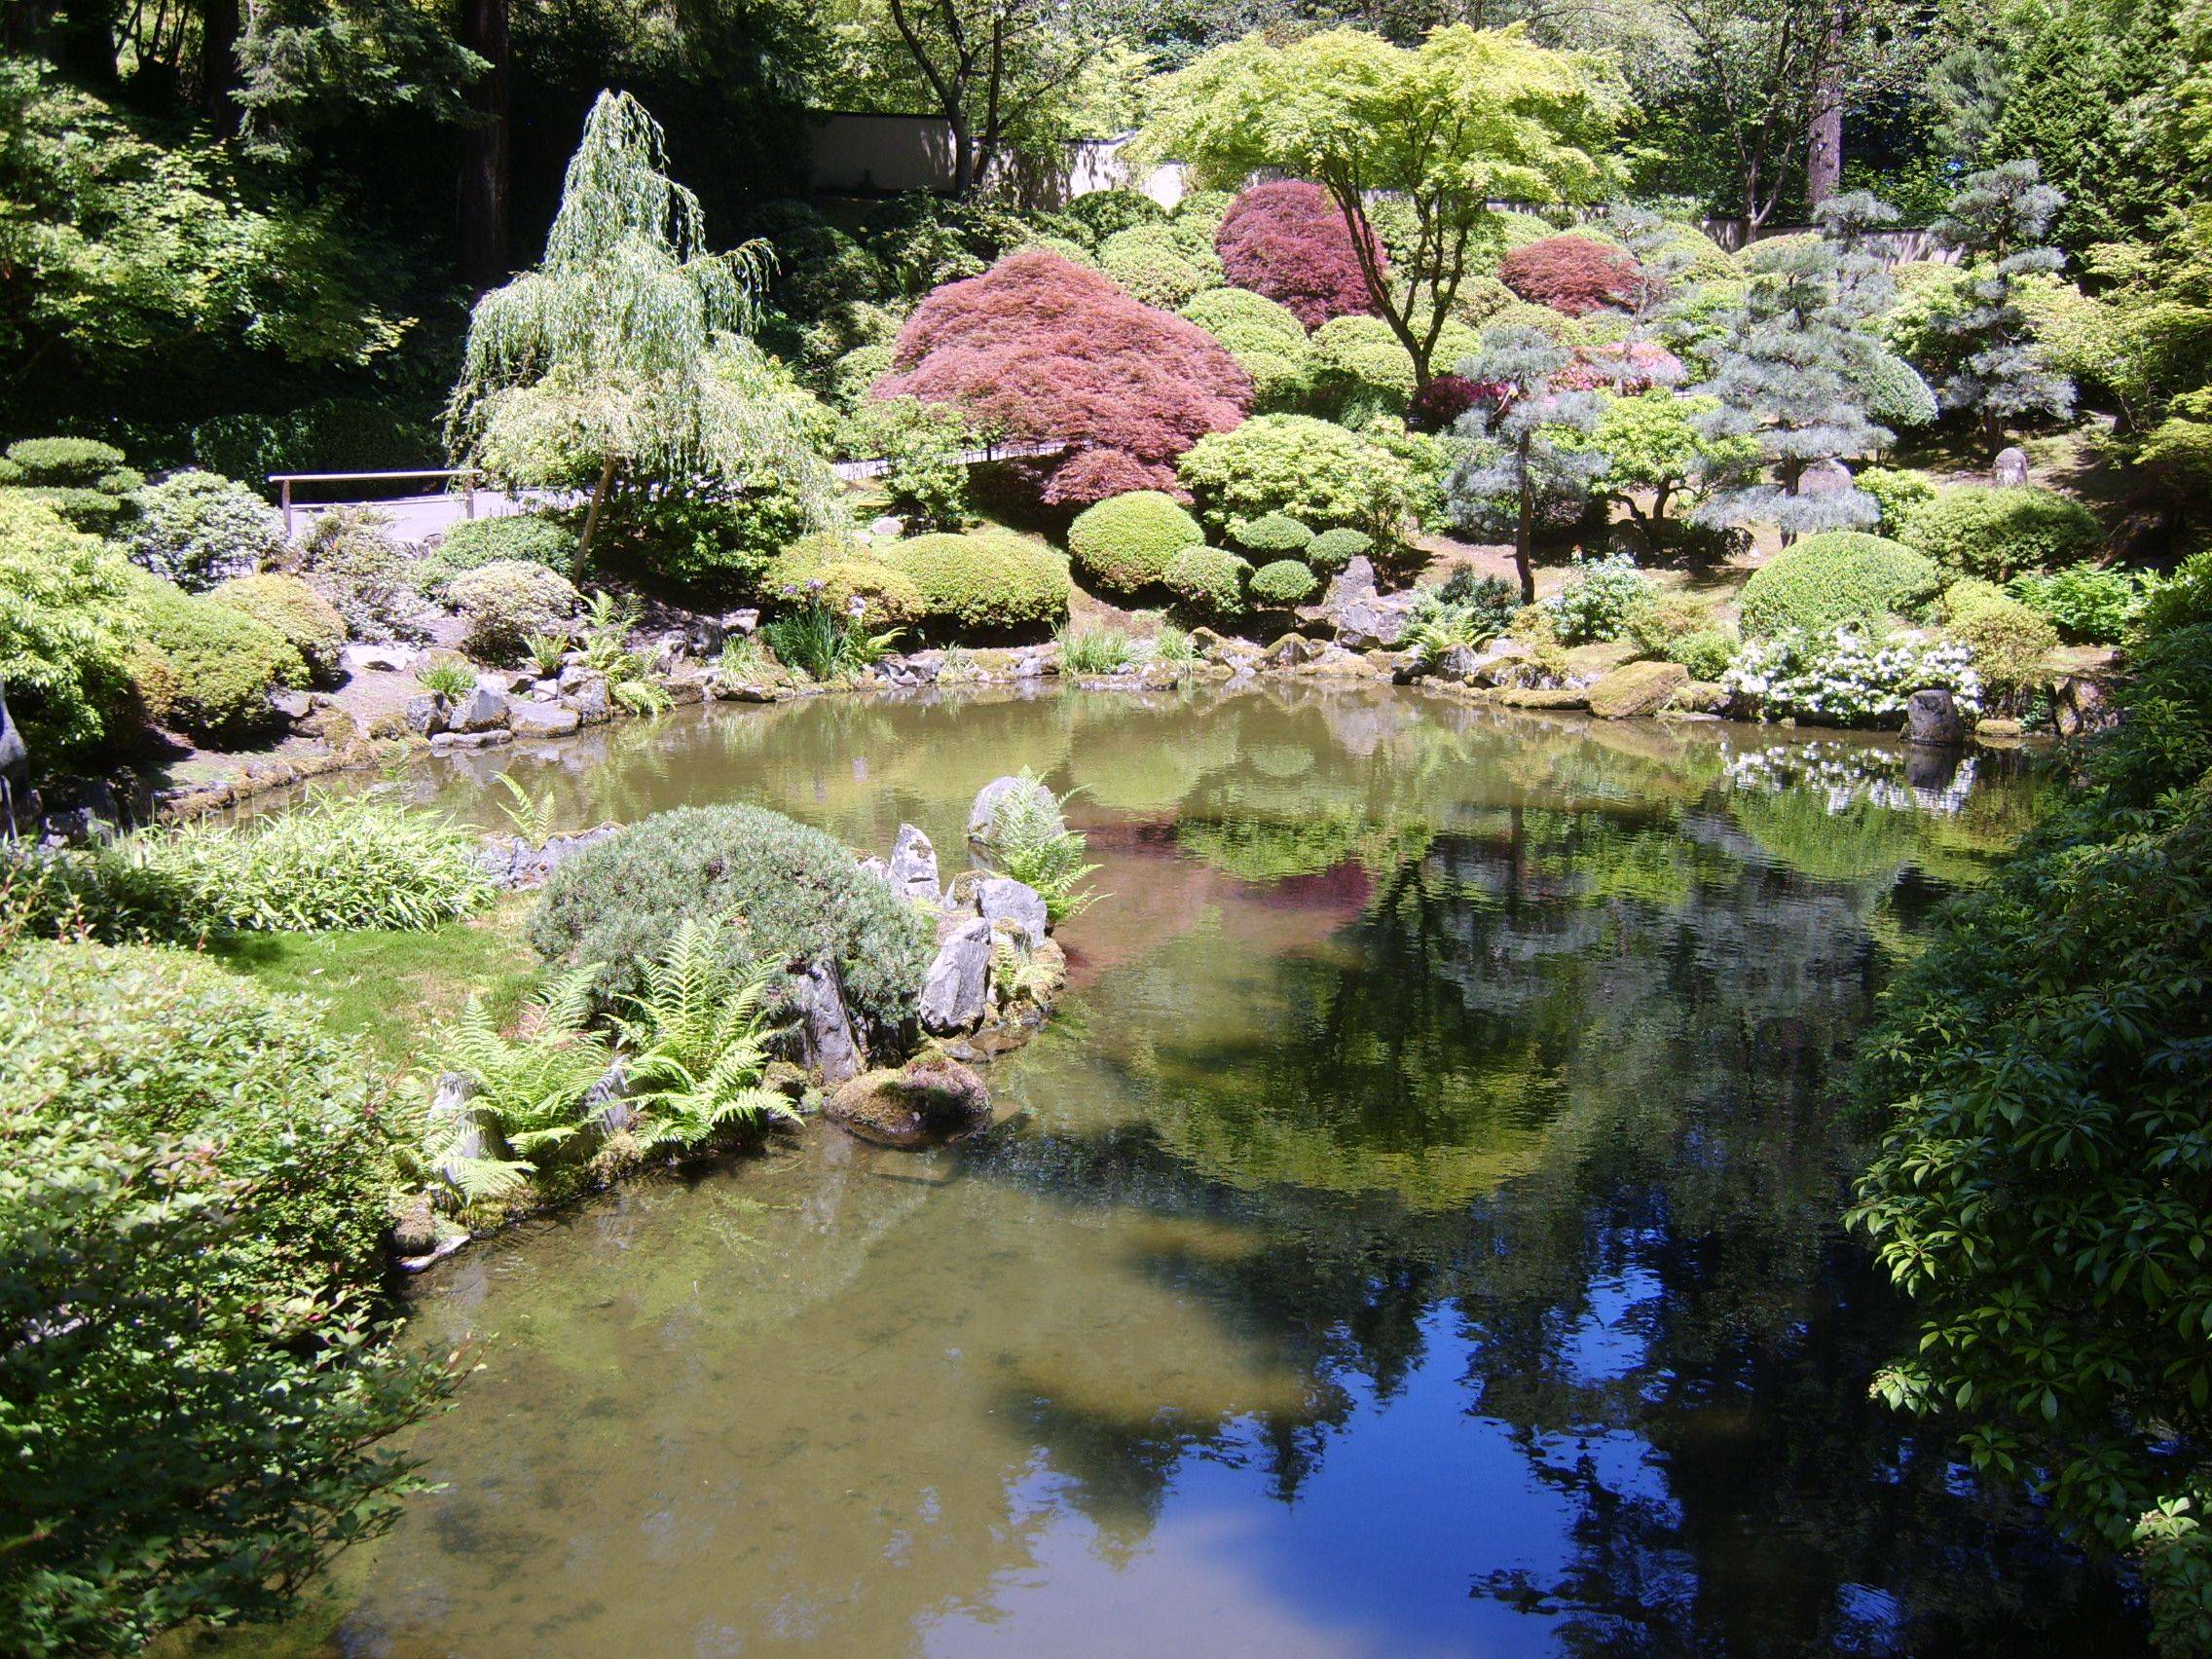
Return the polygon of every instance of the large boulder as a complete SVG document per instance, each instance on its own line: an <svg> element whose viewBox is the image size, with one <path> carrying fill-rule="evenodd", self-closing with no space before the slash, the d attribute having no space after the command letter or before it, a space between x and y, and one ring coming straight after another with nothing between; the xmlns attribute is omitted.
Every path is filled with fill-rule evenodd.
<svg viewBox="0 0 2212 1659"><path fill-rule="evenodd" d="M940 891L938 860L929 837L916 826L902 824L888 864L888 880L894 892L906 899L936 903Z"/></svg>
<svg viewBox="0 0 2212 1659"><path fill-rule="evenodd" d="M448 717L449 729L459 732L477 732L504 728L508 723L509 700L507 693L493 686L480 683L452 707Z"/></svg>
<svg viewBox="0 0 2212 1659"><path fill-rule="evenodd" d="M926 1055L898 1070L874 1070L853 1079L837 1089L826 1104L825 1116L857 1136L880 1144L901 1147L925 1145L982 1128L991 1122L988 1088L973 1069L942 1055Z"/></svg>
<svg viewBox="0 0 2212 1659"><path fill-rule="evenodd" d="M989 980L993 952L992 924L979 916L957 927L943 941L925 978L919 1001L919 1015L924 1030L940 1036L973 1031L989 1013Z"/></svg>
<svg viewBox="0 0 2212 1659"><path fill-rule="evenodd" d="M1933 747L1960 747L1968 740L1969 729L1949 690L1937 687L1916 690L1907 698L1905 735L1911 744Z"/></svg>
<svg viewBox="0 0 2212 1659"><path fill-rule="evenodd" d="M554 737L571 734L579 728L582 719L575 710L555 703L526 700L513 702L508 709L508 727L519 737Z"/></svg>
<svg viewBox="0 0 2212 1659"><path fill-rule="evenodd" d="M1591 714L1604 719L1621 719L1654 715L1692 681L1685 666L1673 662L1647 661L1630 663L1604 675L1589 687L1588 698Z"/></svg>
<svg viewBox="0 0 2212 1659"><path fill-rule="evenodd" d="M1025 948L1033 951L1043 944L1050 930L1049 914L1044 900L1034 889L1019 881L1007 877L991 877L981 881L977 890L977 903L981 918L987 923L1008 922L1017 934Z"/></svg>
<svg viewBox="0 0 2212 1659"><path fill-rule="evenodd" d="M1372 562L1364 555L1353 558L1331 581L1318 608L1299 614L1325 620L1334 627L1339 644L1354 651L1396 647L1406 632L1418 595L1411 590L1393 594L1381 594Z"/></svg>
<svg viewBox="0 0 2212 1659"><path fill-rule="evenodd" d="M28 747L8 710L4 682L0 682L0 777L18 781L28 773Z"/></svg>
<svg viewBox="0 0 2212 1659"><path fill-rule="evenodd" d="M793 999L799 1013L799 1035L806 1068L826 1084L837 1085L859 1074L865 1067L865 1056L853 1025L834 962L828 958L818 958L794 980Z"/></svg>
<svg viewBox="0 0 2212 1659"><path fill-rule="evenodd" d="M408 729L423 737L436 736L448 729L448 716L444 700L435 693L425 692L408 698L402 708L402 718Z"/></svg>

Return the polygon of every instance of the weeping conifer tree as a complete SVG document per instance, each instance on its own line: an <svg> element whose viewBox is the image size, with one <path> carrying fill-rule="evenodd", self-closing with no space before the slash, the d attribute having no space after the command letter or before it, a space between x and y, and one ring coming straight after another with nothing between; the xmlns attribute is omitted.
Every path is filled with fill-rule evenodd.
<svg viewBox="0 0 2212 1659"><path fill-rule="evenodd" d="M1465 442L1464 454L1448 480L1447 495L1453 516L1460 525L1487 533L1512 535L1523 604L1535 602L1530 553L1538 518L1584 509L1607 458L1589 443L1604 405L1595 392L1560 388L1559 380L1576 361L1574 354L1532 327L1506 325L1486 331L1478 353L1460 364L1456 372L1478 385L1494 388L1499 398L1494 409L1478 405L1460 418L1455 430Z"/></svg>
<svg viewBox="0 0 2212 1659"><path fill-rule="evenodd" d="M1955 341L1961 354L1936 389L1944 410L1969 412L1975 418L1992 456L2005 445L2008 424L2042 413L2062 419L2071 414L2075 396L2073 380L2047 365L2017 297L2021 277L2062 269L2064 254L2043 242L2067 198L2043 182L2038 163L2020 159L1971 175L1933 229L1939 239L1960 249L1969 262L1959 308L1936 314L1933 325Z"/></svg>
<svg viewBox="0 0 2212 1659"><path fill-rule="evenodd" d="M1897 217L1895 210L1862 191L1832 198L1816 210L1823 236L1768 256L1750 283L1743 306L1732 318L1710 380L1694 391L1716 399L1719 407L1701 424L1709 440L1752 437L1756 453L1708 497L1691 517L1701 526L1723 528L1756 522L1775 523L1787 542L1811 532L1866 527L1879 521L1879 503L1824 464L1877 453L1895 437L1867 413L1867 390L1882 374L1888 352L1866 326L1893 296L1894 284L1867 245L1870 234Z"/></svg>
<svg viewBox="0 0 2212 1659"><path fill-rule="evenodd" d="M589 491L576 566L581 574L608 493L619 480L661 491L739 486L766 471L782 477L818 514L830 498L830 475L771 361L748 339L772 255L761 240L711 252L697 197L666 175L663 130L628 93L606 92L590 112L539 266L482 297L473 313L461 374L447 411L447 441L455 459L510 485Z"/></svg>

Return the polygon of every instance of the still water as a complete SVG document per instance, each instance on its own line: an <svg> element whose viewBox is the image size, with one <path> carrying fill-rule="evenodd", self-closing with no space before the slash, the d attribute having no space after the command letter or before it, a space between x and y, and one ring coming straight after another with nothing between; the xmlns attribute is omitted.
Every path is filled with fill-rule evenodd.
<svg viewBox="0 0 2212 1659"><path fill-rule="evenodd" d="M1092 693L942 704L849 700L688 712L562 748L439 761L418 793L491 823L493 769L553 793L569 826L731 798L770 804L877 852L910 820L954 863L973 792L1024 764L1072 791L1107 897L1062 929L1075 984L1048 1032L990 1078L1010 1120L984 1143L922 1155L872 1150L822 1129L693 1180L645 1182L475 1248L430 1276L417 1309L425 1341L474 1338L482 1371L414 1444L444 1487L336 1573L341 1649L360 1655L1336 1655L2132 1652L2141 1638L2121 1592L1866 1397L1869 1374L1904 1341L1908 1319L1834 1222L1863 1147L1839 1095L1844 1054L1931 906L2034 820L2039 785L2022 767L1913 769L1887 745L1751 730L1501 715L1398 693L1257 691L1147 699Z"/></svg>

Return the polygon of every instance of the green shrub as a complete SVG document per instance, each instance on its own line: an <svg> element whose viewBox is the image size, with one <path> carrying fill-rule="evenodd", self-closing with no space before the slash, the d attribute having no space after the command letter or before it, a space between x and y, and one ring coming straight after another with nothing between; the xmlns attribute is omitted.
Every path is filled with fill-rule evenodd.
<svg viewBox="0 0 2212 1659"><path fill-rule="evenodd" d="M1250 577L1250 593L1254 602L1271 607L1286 608L1304 603L1313 595L1319 585L1318 579L1308 566L1295 559L1280 559L1260 567Z"/></svg>
<svg viewBox="0 0 2212 1659"><path fill-rule="evenodd" d="M2057 631L2046 618L2010 597L2001 587L1970 577L1947 588L1936 605L1936 617L1949 637L1972 647L1975 669L1991 688L2009 701L2041 682L2043 661L2058 645Z"/></svg>
<svg viewBox="0 0 2212 1659"><path fill-rule="evenodd" d="M1218 615L1233 615L1245 608L1242 588L1249 564L1230 551L1202 545L1183 549L1170 561L1164 574L1165 585L1187 604Z"/></svg>
<svg viewBox="0 0 2212 1659"><path fill-rule="evenodd" d="M311 525L301 543L301 567L311 584L339 610L352 638L370 641L389 640L408 632L420 605L413 555L387 532L387 516L369 508L346 507L323 511Z"/></svg>
<svg viewBox="0 0 2212 1659"><path fill-rule="evenodd" d="M1161 224L1168 215L1158 202L1141 193L1121 188L1087 193L1070 202L1065 216L1074 221L1095 245L1133 226Z"/></svg>
<svg viewBox="0 0 2212 1659"><path fill-rule="evenodd" d="M1645 655L1674 661L1673 648L1677 641L1712 628L1709 608L1685 595L1648 591L1631 605L1623 620L1623 633Z"/></svg>
<svg viewBox="0 0 2212 1659"><path fill-rule="evenodd" d="M885 550L885 563L908 576L918 589L924 617L945 619L966 629L1004 629L1050 623L1065 614L1072 587L1066 557L1042 544L1003 531L985 530L961 535L934 534L896 543Z"/></svg>
<svg viewBox="0 0 2212 1659"><path fill-rule="evenodd" d="M1822 636L1846 626L1881 634L1890 616L1908 613L1935 596L1941 586L1941 573L1930 560L1899 542L1857 532L1829 532L1812 535L1786 549L1752 572L1740 597L1743 629L1747 636L1772 636L1793 631Z"/></svg>
<svg viewBox="0 0 2212 1659"><path fill-rule="evenodd" d="M1219 260L1208 246L1201 253L1162 225L1142 225L1113 234L1099 244L1098 266L1130 295L1142 303L1162 310L1173 310L1223 279Z"/></svg>
<svg viewBox="0 0 2212 1659"><path fill-rule="evenodd" d="M0 1555L0 1623L19 1652L130 1652L179 1621L271 1619L342 1539L374 1535L414 1483L378 1441L422 1415L440 1386L437 1375L372 1340L362 1310L379 1287L387 1195L396 1182L387 1105L307 1000L275 997L183 952L22 942L7 953L0 997L0 1328L37 1337L11 1342L0 1364L8 1445L10 1550Z"/></svg>
<svg viewBox="0 0 2212 1659"><path fill-rule="evenodd" d="M285 550L280 519L273 508L249 488L214 473L188 469L139 491L134 498L138 513L128 537L132 561L193 593L203 591L231 576L247 574L281 558Z"/></svg>
<svg viewBox="0 0 2212 1659"><path fill-rule="evenodd" d="M2073 565L2096 553L2104 537L2095 514L2082 503L2042 486L1961 486L1946 490L1912 512L1905 534L1908 544L1953 574L1978 576L2002 583L2016 574Z"/></svg>
<svg viewBox="0 0 2212 1659"><path fill-rule="evenodd" d="M506 559L461 572L447 583L447 597L467 625L463 647L481 661L508 661L524 655L530 637L564 631L581 604L581 595L567 577L530 561Z"/></svg>
<svg viewBox="0 0 2212 1659"><path fill-rule="evenodd" d="M1354 558L1370 555L1375 545L1373 537L1361 531L1346 527L1341 527L1319 533L1305 549L1306 561L1318 571L1331 571L1342 570Z"/></svg>
<svg viewBox="0 0 2212 1659"><path fill-rule="evenodd" d="M301 578L282 574L266 573L229 579L210 591L207 598L273 627L298 651L314 682L326 684L337 676L341 652L349 635L344 619L333 606Z"/></svg>
<svg viewBox="0 0 2212 1659"><path fill-rule="evenodd" d="M934 926L875 877L860 869L852 851L821 832L756 806L725 805L678 810L649 817L569 860L558 868L530 923L530 939L543 956L575 965L598 964L594 981L603 1000L644 991L643 963L663 954L686 916L712 931L721 960L735 967L830 957L836 963L850 1007L877 1041L888 1044L913 1020L920 984L934 953Z"/></svg>
<svg viewBox="0 0 2212 1659"><path fill-rule="evenodd" d="M971 417L957 406L903 397L863 399L845 423L839 441L846 454L866 459L881 459L889 463L880 477L889 511L902 519L909 535L959 531L971 519L969 472L961 458L980 440Z"/></svg>
<svg viewBox="0 0 2212 1659"><path fill-rule="evenodd" d="M838 405L849 409L858 405L876 382L893 371L894 347L887 343L859 347L839 356L832 365L830 373L830 395Z"/></svg>
<svg viewBox="0 0 2212 1659"><path fill-rule="evenodd" d="M1853 481L1879 503L1881 533L1890 538L1901 540L1914 513L1936 497L1936 488L1928 473L1914 469L1903 468L1866 467Z"/></svg>
<svg viewBox="0 0 2212 1659"><path fill-rule="evenodd" d="M219 747L249 742L272 731L277 721L267 698L272 688L308 684L308 668L297 650L276 629L240 611L143 573L134 576L126 598L127 625L132 635L129 671L147 714L159 724L196 741Z"/></svg>
<svg viewBox="0 0 2212 1659"><path fill-rule="evenodd" d="M920 621L927 609L919 584L904 571L874 559L857 558L834 560L814 568L801 584L801 590L816 592L824 605L840 616L849 615L854 600L861 602L863 618L871 625Z"/></svg>
<svg viewBox="0 0 2212 1659"><path fill-rule="evenodd" d="M1138 491L1103 499L1079 514L1070 527L1067 539L1075 564L1101 586L1128 594L1161 581L1170 559L1184 547L1203 543L1204 533L1195 518L1163 492Z"/></svg>
<svg viewBox="0 0 2212 1659"><path fill-rule="evenodd" d="M49 486L94 489L103 488L102 480L127 470L124 451L98 440L71 437L21 439L8 446L6 456L16 474L5 482Z"/></svg>
<svg viewBox="0 0 2212 1659"><path fill-rule="evenodd" d="M405 468L415 466L439 448L435 404L337 397L318 400L282 413L243 413L215 417L193 427L191 435L193 458L199 466L236 479L261 481L276 473Z"/></svg>
<svg viewBox="0 0 2212 1659"><path fill-rule="evenodd" d="M1297 415L1255 416L1231 432L1203 437L1178 461L1178 476L1196 498L1201 521L1223 532L1234 522L1280 512L1312 527L1355 527L1381 539L1395 540L1419 492L1414 462L1384 446L1329 422Z"/></svg>
<svg viewBox="0 0 2212 1659"><path fill-rule="evenodd" d="M1718 682L1736 656L1740 644L1736 636L1724 630L1706 628L1677 637L1670 642L1665 652L1667 659L1681 664L1697 681Z"/></svg>
<svg viewBox="0 0 2212 1659"><path fill-rule="evenodd" d="M1566 645L1612 641L1627 631L1631 616L1651 599L1652 585L1629 554L1617 551L1594 561L1575 556L1574 571L1559 592L1542 604L1557 638Z"/></svg>
<svg viewBox="0 0 2212 1659"><path fill-rule="evenodd" d="M2114 644L2120 642L2142 612L2152 582L2140 573L2083 562L2046 574L2026 573L2014 577L2009 585L2014 597L2052 622L2063 639L2072 644Z"/></svg>
<svg viewBox="0 0 2212 1659"><path fill-rule="evenodd" d="M1251 553L1300 554L1314 540L1314 532L1296 519L1280 512L1263 514L1257 519L1233 523L1230 527L1231 539L1240 548Z"/></svg>
<svg viewBox="0 0 2212 1659"><path fill-rule="evenodd" d="M447 531L435 548L415 564L413 581L423 591L435 591L462 571L500 562L527 561L566 574L573 562L578 535L553 519L534 513L465 520Z"/></svg>
<svg viewBox="0 0 2212 1659"><path fill-rule="evenodd" d="M1277 408L1297 400L1306 389L1310 372L1310 346L1304 327L1290 311L1272 299L1245 289L1215 287L1198 293L1180 308L1181 314L1215 337L1253 380L1257 406Z"/></svg>
<svg viewBox="0 0 2212 1659"><path fill-rule="evenodd" d="M117 625L116 608L129 581L130 569L93 537L71 529L48 506L15 492L0 491L0 682L39 768L86 750L112 736L130 695L127 632Z"/></svg>

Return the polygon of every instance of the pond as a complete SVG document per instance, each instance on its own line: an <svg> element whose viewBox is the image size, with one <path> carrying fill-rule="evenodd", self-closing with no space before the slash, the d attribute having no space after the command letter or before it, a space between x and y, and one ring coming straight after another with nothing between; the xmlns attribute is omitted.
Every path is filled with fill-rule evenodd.
<svg viewBox="0 0 2212 1659"><path fill-rule="evenodd" d="M339 1647L356 1654L1287 1655L2127 1652L2141 1638L2122 1592L1866 1396L1910 1321L1835 1221L1864 1147L1839 1088L1847 1048L1933 903L2034 819L2040 785L2025 765L1911 766L1887 744L1751 729L1507 716L1398 692L1258 690L1159 698L1072 693L959 703L843 700L693 711L555 750L454 757L417 776L419 793L494 823L493 770L553 793L568 826L725 798L763 802L880 852L906 820L956 851L975 790L1023 764L1073 790L1106 898L1063 928L1075 983L1046 1034L991 1076L1011 1120L983 1143L922 1155L877 1151L822 1128L694 1179L646 1181L476 1247L429 1276L417 1310L424 1341L473 1340L482 1370L413 1444L445 1487L337 1571Z"/></svg>

